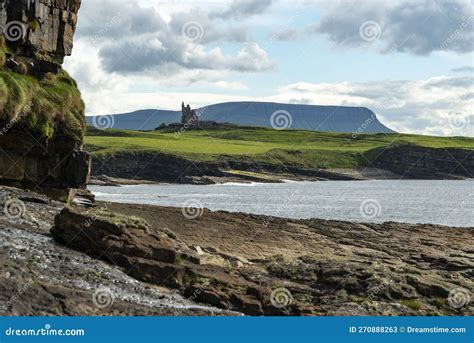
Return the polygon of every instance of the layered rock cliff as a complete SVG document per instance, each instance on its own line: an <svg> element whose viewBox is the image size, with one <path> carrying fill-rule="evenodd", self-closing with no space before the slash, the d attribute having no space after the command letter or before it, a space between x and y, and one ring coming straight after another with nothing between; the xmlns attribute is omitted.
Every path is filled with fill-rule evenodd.
<svg viewBox="0 0 474 343"><path fill-rule="evenodd" d="M81 150L85 128L84 104L76 83L61 67L64 57L70 55L72 51L73 36L77 21L77 13L81 4L81 0L0 0L0 103L0 183L44 191L59 199L67 200L71 188L84 188L87 182L89 171L89 155Z"/></svg>
<svg viewBox="0 0 474 343"><path fill-rule="evenodd" d="M81 0L0 0L0 25L16 62L25 64L31 72L58 72L65 56L69 56L72 52L73 42L73 37L77 21L77 13L81 4Z"/></svg>
<svg viewBox="0 0 474 343"><path fill-rule="evenodd" d="M465 179L472 178L474 174L474 156L471 150L456 148L429 148L406 143L404 144L393 144L387 147L373 149L365 154L365 161L368 162L368 166L383 169L394 173L401 178L414 179Z"/></svg>

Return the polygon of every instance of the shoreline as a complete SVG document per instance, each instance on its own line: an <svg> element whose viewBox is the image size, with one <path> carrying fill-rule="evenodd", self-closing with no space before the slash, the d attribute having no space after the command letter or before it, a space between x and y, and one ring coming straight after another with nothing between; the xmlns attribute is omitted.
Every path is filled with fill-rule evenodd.
<svg viewBox="0 0 474 343"><path fill-rule="evenodd" d="M191 219L185 217L181 208L133 204L108 203L107 208L112 211L144 218L154 227L164 227L175 234L178 240L190 248L206 263L224 268L230 268L231 273L248 281L259 280L258 285L271 288L278 286L287 287L302 307L309 311L309 315L380 315L384 314L401 315L433 314L437 312L432 304L435 298L447 296L454 286L448 286L454 276L461 277L457 281L469 279L468 273L474 266L472 259L474 252L468 242L474 229L427 224L410 224L390 222L379 224L317 219L289 219L234 212L202 210L199 216ZM368 301L373 288L383 287L385 280L396 283L379 295ZM311 294L319 300L306 301L307 294ZM463 287L471 290L474 283L469 281ZM398 308L401 303L407 308ZM327 287L336 289L328 292ZM414 299L416 304L409 303Z"/></svg>
<svg viewBox="0 0 474 343"><path fill-rule="evenodd" d="M67 210L62 203L45 201L43 196L13 188L0 187L1 197L15 194L25 205L26 211L22 218L13 221L0 214L0 221L6 253L0 253L0 262L8 273L0 277L0 300L6 301L15 296L13 284L27 283L33 276L37 282L24 295L29 301L28 305L15 304L6 310L7 315L114 315L310 315L473 315L474 308L468 304L462 308L450 307L449 298L455 289L473 289L472 275L474 251L470 243L473 228L459 228L435 225L420 225L389 222L381 224L315 219L300 220L221 211L186 211L181 208L146 205L96 202L96 208L75 207ZM95 290L105 288L113 292L115 301L110 307L95 308L90 300ZM275 307L273 293L283 291L288 297L288 303ZM61 305L46 308L43 301L45 297L61 301ZM16 250L19 244L29 246L27 250ZM148 304L161 303L159 309Z"/></svg>
<svg viewBox="0 0 474 343"><path fill-rule="evenodd" d="M339 180L312 178L292 177L287 175L275 177L274 179L250 178L228 177L215 177L211 176L195 177L182 180L178 182L145 180L143 179L131 179L105 176L105 174L97 177L95 176L91 177L88 186L114 186L118 187L122 186L139 185L162 185L166 184L175 185L215 185L238 184L250 184L254 183L261 184L276 184L281 183L304 182L345 181L374 181L381 180L404 181L416 180L417 181L459 181L474 180L474 178L459 178L447 179L427 178L423 179L415 178L401 178L396 176L390 177L360 177L351 179ZM354 176L356 175L357 171L354 171ZM351 175L346 171L347 175Z"/></svg>
<svg viewBox="0 0 474 343"><path fill-rule="evenodd" d="M131 203L136 205L174 207L187 206L183 194L191 194L186 198L198 209L206 208L213 211L223 211L234 213L301 220L315 219L348 221L361 224L367 223L380 224L387 222L396 222L401 224L436 225L463 228L472 227L472 217L466 207L469 199L463 190L471 185L464 180L394 180L366 180L348 184L331 181L321 184L310 181L286 181L282 183L267 183L245 182L207 185L207 187L178 184L146 184L130 185L123 191L127 194L122 197L120 189L113 186L90 186L88 190L101 202ZM419 196L418 190L423 190L427 187L437 189L453 188L450 197L443 196L442 192L438 194L441 198L432 204L442 206L443 210L425 209L417 205L417 201L433 201L427 196ZM363 211L364 199L378 211L372 215ZM346 201L338 200L337 192L349 192L353 195ZM274 199L281 194L289 194L285 206ZM402 206L410 206L407 210L401 211ZM452 197L459 199L456 203L451 202ZM232 200L237 193L239 200ZM409 198L400 197L402 193Z"/></svg>

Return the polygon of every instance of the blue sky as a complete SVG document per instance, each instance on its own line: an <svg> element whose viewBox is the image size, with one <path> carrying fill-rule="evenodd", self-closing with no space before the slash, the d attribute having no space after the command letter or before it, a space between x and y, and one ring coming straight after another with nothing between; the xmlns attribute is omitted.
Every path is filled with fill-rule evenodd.
<svg viewBox="0 0 474 343"><path fill-rule="evenodd" d="M474 88L472 80L474 73L474 11L472 2L466 0L318 1L249 0L245 1L106 1L84 0L80 11L73 55L66 60L66 67L78 81L85 99L88 115L120 113L146 108L178 109L183 99L194 107L225 101L251 100L329 105L366 106L375 111L383 123L398 131L442 135L472 135Z"/></svg>

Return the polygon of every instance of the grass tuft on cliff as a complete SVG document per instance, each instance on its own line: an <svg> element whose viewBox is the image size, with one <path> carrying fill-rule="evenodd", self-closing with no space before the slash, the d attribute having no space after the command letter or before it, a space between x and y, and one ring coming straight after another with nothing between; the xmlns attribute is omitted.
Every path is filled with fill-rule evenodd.
<svg viewBox="0 0 474 343"><path fill-rule="evenodd" d="M64 135L78 141L82 141L85 130L84 104L79 90L75 81L64 71L57 74L48 73L42 80L26 75L13 72L4 68L6 55L8 51L2 38L0 38L0 121L15 124L19 124L35 133L47 138L51 138L55 135Z"/></svg>

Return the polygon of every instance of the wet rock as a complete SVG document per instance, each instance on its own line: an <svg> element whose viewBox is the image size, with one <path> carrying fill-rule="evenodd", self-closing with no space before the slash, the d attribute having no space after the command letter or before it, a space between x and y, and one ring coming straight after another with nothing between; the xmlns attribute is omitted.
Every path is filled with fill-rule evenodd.
<svg viewBox="0 0 474 343"><path fill-rule="evenodd" d="M140 280L154 283L162 286L179 287L184 273L183 268L174 264L177 258L177 253L168 240L161 236L148 233L149 228L147 223L140 218L123 216L119 214L109 212L103 208L90 210L66 208L55 218L55 226L50 230L53 237L62 243L70 247L86 253L91 256L97 257L124 268L127 273Z"/></svg>

